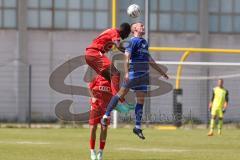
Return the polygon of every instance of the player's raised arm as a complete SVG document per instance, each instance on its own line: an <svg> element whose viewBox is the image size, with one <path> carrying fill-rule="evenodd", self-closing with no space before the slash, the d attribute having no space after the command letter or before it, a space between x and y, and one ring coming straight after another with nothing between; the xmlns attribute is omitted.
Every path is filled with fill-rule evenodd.
<svg viewBox="0 0 240 160"><path fill-rule="evenodd" d="M124 66L125 76L125 80L129 80L128 79L129 73L128 75L129 71L129 66L130 54L126 49L125 51L125 55Z"/></svg>
<svg viewBox="0 0 240 160"><path fill-rule="evenodd" d="M168 75L162 71L162 69L157 65L155 61L151 56L149 53L149 64L162 75L165 79L169 79Z"/></svg>

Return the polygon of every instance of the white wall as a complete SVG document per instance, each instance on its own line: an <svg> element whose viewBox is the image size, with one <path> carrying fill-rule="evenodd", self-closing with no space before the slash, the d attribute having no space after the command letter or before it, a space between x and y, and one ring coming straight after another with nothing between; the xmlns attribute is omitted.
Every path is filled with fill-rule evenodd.
<svg viewBox="0 0 240 160"><path fill-rule="evenodd" d="M58 31L51 32L49 31L41 31L31 30L28 34L28 63L32 65L32 113L33 119L43 119L45 118L52 119L56 118L54 113L55 105L63 99L74 99L75 103L72 109L76 112L86 109L86 105L88 108L88 98L74 95L66 95L53 91L49 86L49 76L57 67L65 62L69 59L84 54L85 48L95 36L97 32ZM19 110L16 98L16 61L15 57L17 50L17 31L7 30L5 31L0 31L0 97L0 119L10 119L15 120L20 118L18 116ZM209 89L206 81L182 81L183 95L183 110L185 115L189 114L190 110L193 115L202 120L205 120L205 116L207 112L206 106L208 102L207 93ZM200 47L201 40L199 34L163 34L151 33L150 38L151 46L186 47ZM223 48L239 48L240 35L210 35L209 40L210 47ZM151 109L153 113L159 113L172 114L172 91L164 96L152 98L151 103ZM239 95L239 81L234 80L230 83L226 81L226 86L231 94L230 103L232 107L227 115L227 118L236 117L240 113L237 108L239 105L238 99ZM86 83L82 80L86 67L76 69L66 80L67 83L86 86ZM182 54L172 53L151 53L156 60L173 61L179 61ZM222 61L239 62L240 56L236 55L210 55L208 61ZM203 55L199 54L195 54L189 57L188 61L202 61ZM204 75L208 72L203 69L195 70L194 75ZM169 66L169 73L176 75L176 67ZM24 71L22 71L24 77L28 77L27 70L27 63ZM191 68L184 68L183 73L192 72ZM215 84L211 81L208 86L212 88ZM175 80L170 80L173 86L175 85ZM210 69L210 74L216 71ZM26 95L24 101L28 101ZM29 87L24 84L23 87Z"/></svg>
<svg viewBox="0 0 240 160"><path fill-rule="evenodd" d="M16 99L16 61L14 61L14 58L17 51L17 35L15 31L0 31L0 83L0 119L16 119L17 110Z"/></svg>

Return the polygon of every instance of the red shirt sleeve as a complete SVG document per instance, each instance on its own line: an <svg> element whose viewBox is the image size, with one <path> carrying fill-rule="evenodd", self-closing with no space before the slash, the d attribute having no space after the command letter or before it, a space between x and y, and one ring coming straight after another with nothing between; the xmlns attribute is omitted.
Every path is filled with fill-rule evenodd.
<svg viewBox="0 0 240 160"><path fill-rule="evenodd" d="M112 38L113 43L115 41L120 41L120 35L119 30L115 29L113 29L112 32L111 36Z"/></svg>

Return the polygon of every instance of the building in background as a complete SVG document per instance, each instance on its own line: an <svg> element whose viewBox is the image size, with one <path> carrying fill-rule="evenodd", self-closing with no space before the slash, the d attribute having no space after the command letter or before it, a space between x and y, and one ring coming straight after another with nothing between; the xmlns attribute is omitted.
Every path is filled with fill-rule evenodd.
<svg viewBox="0 0 240 160"><path fill-rule="evenodd" d="M57 119L54 112L56 103L65 98L75 99L72 111L76 113L88 109L87 102L88 98L75 95L66 95L55 92L49 86L49 77L53 70L63 63L72 58L84 54L85 47L90 43L97 33L106 28L111 27L111 0L0 0L0 94L0 121L26 121L28 116L29 96L29 65L32 65L31 93L32 119L40 121L47 121ZM150 11L149 15L150 19L150 32L149 37L151 46L186 47L233 48L239 48L240 38L240 0L150 0ZM197 119L206 122L208 95L214 84L214 80L197 80L187 81L182 81L182 88L184 88L183 101L183 110L185 115L191 114ZM229 111L226 116L226 119L234 121L240 121L238 117L240 112L238 108L239 104L238 97L240 94L240 84L239 78L233 78L224 81L231 94ZM151 99L151 111L154 113L164 113L168 115L172 114L172 93L159 97ZM200 61L239 62L240 55L206 55L196 54L188 59L191 61ZM144 10L144 0L117 0L117 10L118 24L125 21L130 22L135 21L126 16L126 10L128 5L134 3L139 4ZM83 67L76 70L65 80L65 84L86 86L81 73L85 71L87 67ZM201 75L211 76L218 72L223 72L219 69L208 67L203 68L199 67L193 70L191 67L183 69L185 73L189 73L196 76ZM179 61L181 54L157 53L152 53L157 60L170 61ZM169 73L176 73L176 66L169 66ZM144 21L144 15L137 20ZM169 81L174 85L174 80Z"/></svg>

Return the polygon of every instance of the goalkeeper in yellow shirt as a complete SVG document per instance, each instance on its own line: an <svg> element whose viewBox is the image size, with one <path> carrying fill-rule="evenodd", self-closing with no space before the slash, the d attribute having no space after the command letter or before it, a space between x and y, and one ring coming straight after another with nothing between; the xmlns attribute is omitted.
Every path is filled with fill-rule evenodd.
<svg viewBox="0 0 240 160"><path fill-rule="evenodd" d="M222 131L223 121L223 117L226 110L228 106L228 100L229 100L228 96L228 92L223 86L223 81L224 80L220 79L218 81L218 86L213 89L213 92L211 101L209 104L209 108L211 112L210 130L208 134L208 136L213 136L214 132L216 118L218 117L218 134L221 135Z"/></svg>

